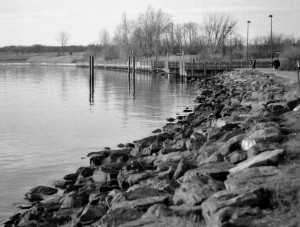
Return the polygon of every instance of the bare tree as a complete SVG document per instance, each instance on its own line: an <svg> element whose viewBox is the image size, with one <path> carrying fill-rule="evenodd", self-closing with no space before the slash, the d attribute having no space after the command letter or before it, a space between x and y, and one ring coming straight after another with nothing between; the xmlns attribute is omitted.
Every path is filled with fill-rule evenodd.
<svg viewBox="0 0 300 227"><path fill-rule="evenodd" d="M134 50L133 44L134 46L133 38L136 28L135 23L134 21L128 20L127 15L126 13L123 13L121 22L117 27L113 39L119 50L119 52L122 56L126 57L133 54Z"/></svg>
<svg viewBox="0 0 300 227"><path fill-rule="evenodd" d="M99 36L99 42L102 47L102 55L104 58L105 59L109 60L110 58L110 51L111 47L110 40L110 36L107 30L105 29L104 29L100 31Z"/></svg>
<svg viewBox="0 0 300 227"><path fill-rule="evenodd" d="M100 31L99 38L100 44L103 46L108 46L110 42L110 36L107 30L106 29L102 29L104 30Z"/></svg>
<svg viewBox="0 0 300 227"><path fill-rule="evenodd" d="M212 14L208 14L204 17L203 30L204 34L203 35L204 40L207 47L207 50L211 57L215 54L222 51L223 52L225 41L228 37L231 32L234 32L235 26L236 28L237 21L235 18L227 14L223 13L210 13Z"/></svg>
<svg viewBox="0 0 300 227"><path fill-rule="evenodd" d="M148 7L146 11L146 12L140 14L138 20L141 27L148 51L153 54L155 55L156 60L157 62L158 56L159 46L161 43L162 36L168 29L171 24L172 20L170 15L164 12L160 9L156 11L153 7Z"/></svg>
<svg viewBox="0 0 300 227"><path fill-rule="evenodd" d="M59 32L57 39L58 42L61 48L61 54L64 55L65 53L65 49L69 41L70 37L68 33L64 31L60 31L62 32Z"/></svg>

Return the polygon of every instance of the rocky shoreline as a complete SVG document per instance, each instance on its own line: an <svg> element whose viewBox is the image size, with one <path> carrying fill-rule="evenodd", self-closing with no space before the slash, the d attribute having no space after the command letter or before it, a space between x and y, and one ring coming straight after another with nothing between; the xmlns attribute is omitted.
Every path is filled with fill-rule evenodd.
<svg viewBox="0 0 300 227"><path fill-rule="evenodd" d="M300 118L299 111L294 111L300 103L300 99L296 97L288 97L286 88L271 75L260 73L256 71L234 71L196 81L195 86L200 94L194 99L197 104L187 116L179 116L175 119L167 119L171 121L151 136L125 145L120 144L118 150L105 150L88 154L90 166L80 168L74 173L69 174L55 183L55 187L40 186L33 189L24 196L32 205L20 207L24 210L14 215L2 224L6 227L13 226L31 227L36 226L121 226L125 227L144 226L207 226L211 227L240 226L299 226L298 215L300 195L299 191L298 158L297 151L300 146L297 133L300 129L297 124ZM58 194L59 188L62 193Z"/></svg>

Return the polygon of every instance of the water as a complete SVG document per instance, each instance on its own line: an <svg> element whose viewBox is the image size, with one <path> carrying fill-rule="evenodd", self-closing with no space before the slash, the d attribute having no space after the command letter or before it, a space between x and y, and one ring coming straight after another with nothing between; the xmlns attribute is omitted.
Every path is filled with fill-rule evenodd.
<svg viewBox="0 0 300 227"><path fill-rule="evenodd" d="M94 91L89 87L88 71L84 69L61 67L31 66L1 66L0 68L0 166L1 170L0 179L0 222L18 210L16 206L25 202L22 198L32 187L40 185L50 185L53 180L61 179L66 174L74 172L79 166L87 166L89 161L86 157L87 152L102 150L105 146L116 148L117 144L130 142L151 135L151 131L165 125L167 117L174 117L186 107L193 104L194 92L190 85L177 79L158 76L137 74L135 81L128 79L127 73L108 71L96 71Z"/></svg>

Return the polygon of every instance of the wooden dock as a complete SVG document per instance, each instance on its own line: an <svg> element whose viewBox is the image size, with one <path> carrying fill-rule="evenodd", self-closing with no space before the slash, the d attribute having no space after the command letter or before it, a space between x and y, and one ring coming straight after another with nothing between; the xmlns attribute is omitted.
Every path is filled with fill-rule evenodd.
<svg viewBox="0 0 300 227"><path fill-rule="evenodd" d="M139 62L139 61L134 64L131 61L130 67L132 72L134 67L136 73L158 73L162 74L164 73L169 75L182 76L188 78L197 78L205 76L215 75L222 72L226 71L230 71L236 69L251 68L250 63L245 61L219 62L177 62L173 61L165 62L145 62L147 61ZM110 70L117 71L121 71L128 72L128 62L124 62L104 63L95 62L94 67L96 69ZM257 61L256 66L258 68L272 68L272 65L270 61ZM88 68L90 64L84 62L77 64L77 67L82 68Z"/></svg>

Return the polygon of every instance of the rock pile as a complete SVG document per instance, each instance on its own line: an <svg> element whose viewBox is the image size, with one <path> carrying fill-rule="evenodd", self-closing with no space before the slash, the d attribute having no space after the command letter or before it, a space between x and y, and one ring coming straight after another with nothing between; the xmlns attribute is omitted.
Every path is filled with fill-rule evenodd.
<svg viewBox="0 0 300 227"><path fill-rule="evenodd" d="M284 89L269 76L253 71L229 73L203 79L194 83L200 94L194 99L198 105L185 117L179 117L175 123L173 118L155 135L125 145L119 150L107 150L90 153L90 166L78 168L77 172L65 176L64 180L56 182L56 187L63 190L63 195L47 198L58 190L54 188L44 187L33 188L25 197L32 202L32 207L24 212L15 215L5 222L5 226L108 226L170 226L165 223L170 219L177 220L184 219L195 224L202 220L204 226L216 227L235 226L268 226L260 219L273 208L274 180L282 173L277 166L287 153L281 148L281 144L289 130L281 125L280 114L291 110L300 103L299 100L285 101Z"/></svg>

